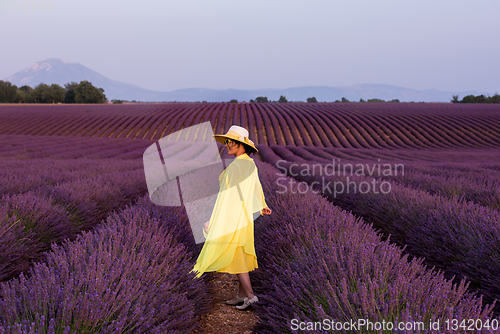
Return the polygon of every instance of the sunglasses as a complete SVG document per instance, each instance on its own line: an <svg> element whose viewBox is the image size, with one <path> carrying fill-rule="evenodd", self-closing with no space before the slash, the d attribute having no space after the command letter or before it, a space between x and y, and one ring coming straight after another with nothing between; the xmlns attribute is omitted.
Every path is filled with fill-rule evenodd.
<svg viewBox="0 0 500 334"><path fill-rule="evenodd" d="M224 141L224 145L228 145L229 143L234 142L230 139L225 139Z"/></svg>

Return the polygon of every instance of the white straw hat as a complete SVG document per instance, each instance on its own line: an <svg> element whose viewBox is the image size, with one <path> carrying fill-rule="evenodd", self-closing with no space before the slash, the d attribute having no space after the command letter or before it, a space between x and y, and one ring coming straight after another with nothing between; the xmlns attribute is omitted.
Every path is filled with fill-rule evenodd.
<svg viewBox="0 0 500 334"><path fill-rule="evenodd" d="M257 153L258 151L253 142L248 138L249 134L248 130L244 128L239 126L234 125L233 124L225 135L214 135L215 139L223 144L225 139L230 139L236 141L238 141L249 146L255 150Z"/></svg>

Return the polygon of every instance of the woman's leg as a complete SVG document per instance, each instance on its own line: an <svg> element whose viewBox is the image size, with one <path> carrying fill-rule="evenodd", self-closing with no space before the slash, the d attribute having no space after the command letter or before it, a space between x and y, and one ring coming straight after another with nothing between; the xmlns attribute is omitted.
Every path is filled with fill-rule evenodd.
<svg viewBox="0 0 500 334"><path fill-rule="evenodd" d="M238 297L243 298L246 296L246 293L243 286L241 279L239 278L239 274L236 274L238 278L239 282L239 290Z"/></svg>
<svg viewBox="0 0 500 334"><path fill-rule="evenodd" d="M253 291L251 285L249 274L248 272L246 273L240 273L236 275L238 275L239 285L239 296L241 299L243 295L245 295L250 299L254 297Z"/></svg>

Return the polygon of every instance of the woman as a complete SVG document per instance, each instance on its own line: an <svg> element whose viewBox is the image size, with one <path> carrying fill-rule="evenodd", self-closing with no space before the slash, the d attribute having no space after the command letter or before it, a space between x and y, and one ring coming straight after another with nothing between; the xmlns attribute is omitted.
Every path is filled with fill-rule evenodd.
<svg viewBox="0 0 500 334"><path fill-rule="evenodd" d="M254 144L248 137L248 131L244 128L233 125L225 135L214 135L215 139L225 145L229 153L236 157L221 174L219 178L220 188L210 220L205 224L203 232L206 240L195 265L192 271L198 272L197 277L208 271L225 272L238 275L239 285L239 292L235 298L226 302L230 305L236 305L243 302L242 306L236 306L237 309L243 310L259 300L253 292L248 272L258 268L254 245L253 227L254 213L271 215L271 211L267 206L258 176L257 168L252 158L248 154L258 152Z"/></svg>

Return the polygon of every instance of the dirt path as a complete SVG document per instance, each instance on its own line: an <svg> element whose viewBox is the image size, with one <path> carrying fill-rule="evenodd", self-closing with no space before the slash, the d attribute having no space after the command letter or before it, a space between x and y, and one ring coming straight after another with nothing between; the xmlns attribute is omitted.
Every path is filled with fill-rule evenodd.
<svg viewBox="0 0 500 334"><path fill-rule="evenodd" d="M244 311L236 309L235 306L225 304L225 301L234 298L238 289L238 280L236 275L226 273L212 272L205 273L209 279L210 289L210 294L214 300L212 304L212 311L202 316L197 329L192 334L204 333L208 334L221 333L243 333L248 334L252 333L252 329L257 321L251 306Z"/></svg>

